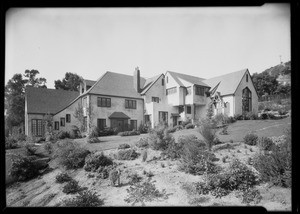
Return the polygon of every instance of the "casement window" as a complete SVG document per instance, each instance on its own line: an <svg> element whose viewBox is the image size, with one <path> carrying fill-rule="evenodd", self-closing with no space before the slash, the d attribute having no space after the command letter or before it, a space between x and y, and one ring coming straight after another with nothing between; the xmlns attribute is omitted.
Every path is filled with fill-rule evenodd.
<svg viewBox="0 0 300 214"><path fill-rule="evenodd" d="M248 74L246 74L246 82L248 82Z"/></svg>
<svg viewBox="0 0 300 214"><path fill-rule="evenodd" d="M127 100L126 98L125 103L125 108L132 109L136 109L137 108L136 105L136 100Z"/></svg>
<svg viewBox="0 0 300 214"><path fill-rule="evenodd" d="M66 122L69 123L71 122L71 115L70 114L66 114Z"/></svg>
<svg viewBox="0 0 300 214"><path fill-rule="evenodd" d="M97 119L97 125L98 129L103 130L106 126L106 119Z"/></svg>
<svg viewBox="0 0 300 214"><path fill-rule="evenodd" d="M137 120L130 120L130 126L132 130L137 130Z"/></svg>
<svg viewBox="0 0 300 214"><path fill-rule="evenodd" d="M111 98L98 97L97 100L97 106L100 107L111 107Z"/></svg>
<svg viewBox="0 0 300 214"><path fill-rule="evenodd" d="M156 102L159 103L159 97L152 97L152 102Z"/></svg>
<svg viewBox="0 0 300 214"><path fill-rule="evenodd" d="M87 131L87 117L85 115L84 120L84 131Z"/></svg>
<svg viewBox="0 0 300 214"><path fill-rule="evenodd" d="M164 86L164 78L162 78L162 86Z"/></svg>
<svg viewBox="0 0 300 214"><path fill-rule="evenodd" d="M168 122L168 112L160 111L159 112L159 122Z"/></svg>
<svg viewBox="0 0 300 214"><path fill-rule="evenodd" d="M56 121L54 123L54 130L59 130L59 123L60 122Z"/></svg>
<svg viewBox="0 0 300 214"><path fill-rule="evenodd" d="M196 88L195 93L197 95L204 96L205 90L205 88L200 86L196 86L195 90Z"/></svg>
<svg viewBox="0 0 300 214"><path fill-rule="evenodd" d="M187 106L187 114L191 114L191 106Z"/></svg>
<svg viewBox="0 0 300 214"><path fill-rule="evenodd" d="M65 125L65 118L60 118L60 126L64 127Z"/></svg>
<svg viewBox="0 0 300 214"><path fill-rule="evenodd" d="M171 87L173 88L166 89L166 95L173 94L177 92L177 87Z"/></svg>
<svg viewBox="0 0 300 214"><path fill-rule="evenodd" d="M186 95L190 95L191 93L191 87L187 87L187 91Z"/></svg>
<svg viewBox="0 0 300 214"><path fill-rule="evenodd" d="M32 119L32 135L35 136L42 136L43 134L43 121L40 119Z"/></svg>

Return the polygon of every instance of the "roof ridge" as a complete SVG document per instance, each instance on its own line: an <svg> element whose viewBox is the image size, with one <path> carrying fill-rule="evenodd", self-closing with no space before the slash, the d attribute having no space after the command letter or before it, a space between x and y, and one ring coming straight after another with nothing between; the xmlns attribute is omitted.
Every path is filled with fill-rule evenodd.
<svg viewBox="0 0 300 214"><path fill-rule="evenodd" d="M214 78L218 78L224 76L232 74L237 73L244 71L244 73L247 69L248 71L248 68L244 68L246 69L243 69L229 73L228 73L221 75L213 77L206 79L204 80L209 80Z"/></svg>

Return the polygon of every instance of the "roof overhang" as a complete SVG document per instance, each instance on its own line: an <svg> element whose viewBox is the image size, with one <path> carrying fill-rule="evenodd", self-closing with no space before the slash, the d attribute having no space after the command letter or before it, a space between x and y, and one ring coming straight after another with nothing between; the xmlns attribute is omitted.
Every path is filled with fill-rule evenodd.
<svg viewBox="0 0 300 214"><path fill-rule="evenodd" d="M107 118L112 119L130 119L130 117L125 114L126 113L120 112L114 112Z"/></svg>

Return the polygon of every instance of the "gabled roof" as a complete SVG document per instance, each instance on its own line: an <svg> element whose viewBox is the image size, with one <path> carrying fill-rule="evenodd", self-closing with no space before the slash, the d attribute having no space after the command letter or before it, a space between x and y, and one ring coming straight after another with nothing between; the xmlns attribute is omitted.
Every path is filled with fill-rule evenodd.
<svg viewBox="0 0 300 214"><path fill-rule="evenodd" d="M84 79L85 82L87 86L91 86L95 84L96 82L96 81Z"/></svg>
<svg viewBox="0 0 300 214"><path fill-rule="evenodd" d="M114 112L107 118L114 119L130 119L130 117L125 114L126 113L120 112Z"/></svg>
<svg viewBox="0 0 300 214"><path fill-rule="evenodd" d="M245 69L241 70L223 75L208 79L204 80L202 80L212 88L215 88L218 84L217 90L217 91L221 92L221 94L222 96L227 95L234 94L237 88L241 81L241 80L245 73L248 69Z"/></svg>
<svg viewBox="0 0 300 214"><path fill-rule="evenodd" d="M162 74L146 79L143 87L142 90L141 94L143 95L144 94L148 91L157 80L158 79L159 79L161 75L164 75Z"/></svg>
<svg viewBox="0 0 300 214"><path fill-rule="evenodd" d="M67 105L77 97L79 96L79 92L74 91L70 91L59 89L35 88L37 87L26 87L25 92L25 94L27 102L27 113L32 113L45 114L47 113L54 114L59 110Z"/></svg>
<svg viewBox="0 0 300 214"><path fill-rule="evenodd" d="M183 82L179 80L182 79L193 84L204 86L210 87L210 86L206 84L203 80L205 79L194 76L178 73L171 71L167 71L175 80L180 86L187 87L182 83Z"/></svg>
<svg viewBox="0 0 300 214"><path fill-rule="evenodd" d="M86 94L90 93L95 94L101 94L106 95L127 97L136 98L142 98L140 94L134 89L133 82L133 76L117 73L107 71L103 76L99 78L95 84L87 91L86 90ZM140 77L141 83L141 85L145 82L144 78Z"/></svg>

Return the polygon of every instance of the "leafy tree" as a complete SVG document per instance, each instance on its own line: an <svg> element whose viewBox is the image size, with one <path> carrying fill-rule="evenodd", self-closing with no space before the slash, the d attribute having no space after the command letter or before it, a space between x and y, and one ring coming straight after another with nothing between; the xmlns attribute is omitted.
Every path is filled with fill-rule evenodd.
<svg viewBox="0 0 300 214"><path fill-rule="evenodd" d="M56 90L57 89L60 89L74 91L79 91L80 82L82 81L82 77L74 73L68 72L67 72L62 80L56 80L54 81Z"/></svg>
<svg viewBox="0 0 300 214"><path fill-rule="evenodd" d="M11 130L12 126L18 126L24 123L25 105L25 87L27 86L38 87L42 87L46 88L46 78L37 78L36 75L40 73L36 70L25 70L25 75L19 74L15 74L8 82L5 87L5 108L6 112L5 125L7 127Z"/></svg>
<svg viewBox="0 0 300 214"><path fill-rule="evenodd" d="M277 83L276 77L270 75L266 72L263 72L258 74L256 73L255 72L252 76L253 83L256 89L259 96L261 96L265 94L271 95L274 94L278 86L278 81Z"/></svg>

